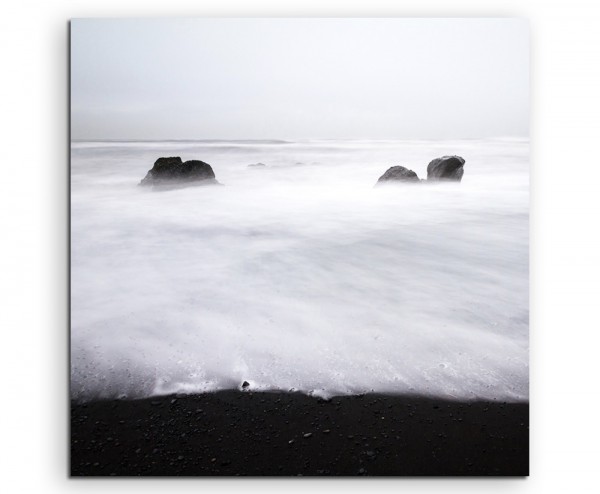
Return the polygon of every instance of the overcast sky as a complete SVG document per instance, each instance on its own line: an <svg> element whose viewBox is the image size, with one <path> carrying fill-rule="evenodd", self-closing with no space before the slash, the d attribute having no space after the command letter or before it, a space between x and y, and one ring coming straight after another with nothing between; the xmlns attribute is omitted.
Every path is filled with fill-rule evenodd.
<svg viewBox="0 0 600 494"><path fill-rule="evenodd" d="M529 114L529 23L522 19L219 19L85 20L71 22L71 90L72 138L79 139L291 139L322 138L395 139L464 138L499 136L528 136Z"/></svg>

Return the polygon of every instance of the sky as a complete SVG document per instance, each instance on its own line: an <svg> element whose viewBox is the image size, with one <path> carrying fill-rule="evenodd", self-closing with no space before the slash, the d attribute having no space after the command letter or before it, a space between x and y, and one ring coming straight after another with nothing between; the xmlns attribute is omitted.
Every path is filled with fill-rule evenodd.
<svg viewBox="0 0 600 494"><path fill-rule="evenodd" d="M267 19L76 19L71 21L71 133L74 140L131 139L435 139L502 137L529 137L529 25L526 19L418 19L414 18L354 19L275 18Z"/></svg>

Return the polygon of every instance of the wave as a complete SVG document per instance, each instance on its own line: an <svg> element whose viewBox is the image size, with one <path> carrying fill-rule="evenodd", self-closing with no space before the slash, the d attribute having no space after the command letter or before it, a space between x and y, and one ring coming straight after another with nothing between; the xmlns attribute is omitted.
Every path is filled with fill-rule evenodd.
<svg viewBox="0 0 600 494"><path fill-rule="evenodd" d="M518 401L528 399L528 141L501 140L415 142L331 141L285 143L195 142L74 143L72 151L72 264L71 391L75 399L208 391L239 386L245 379L255 389L299 390L324 397L373 391L422 394L461 399L485 398ZM224 187L193 188L155 193L136 186L157 157L168 154L210 162ZM461 154L467 161L461 185L372 188L378 177L392 164L405 164L424 178L428 160L444 154ZM258 160L268 165L258 171L246 167Z"/></svg>

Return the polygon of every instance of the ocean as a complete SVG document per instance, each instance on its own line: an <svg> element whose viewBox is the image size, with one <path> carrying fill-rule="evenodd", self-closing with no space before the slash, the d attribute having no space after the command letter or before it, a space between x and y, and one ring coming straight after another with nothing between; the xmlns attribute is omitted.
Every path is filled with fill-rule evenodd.
<svg viewBox="0 0 600 494"><path fill-rule="evenodd" d="M481 140L429 141L384 141L380 140L73 142L71 148L71 396L77 400L203 392L240 387L245 380L256 390L298 390L318 397L375 392L414 394L468 400L528 401L529 389L529 140L500 138ZM209 162L222 186L191 187L158 191L137 185L161 155ZM420 184L374 187L377 180L391 165L403 165L425 178L428 161L444 155L461 155L466 161L462 183Z"/></svg>

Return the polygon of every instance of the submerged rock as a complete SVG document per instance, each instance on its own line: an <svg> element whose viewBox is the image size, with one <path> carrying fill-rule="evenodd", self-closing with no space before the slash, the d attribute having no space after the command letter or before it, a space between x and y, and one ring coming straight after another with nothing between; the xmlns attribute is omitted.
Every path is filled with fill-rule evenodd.
<svg viewBox="0 0 600 494"><path fill-rule="evenodd" d="M146 176L140 183L140 185L182 185L191 184L195 185L218 184L212 167L207 163L197 160L190 160L183 163L180 157L160 157L154 164L153 168L149 170Z"/></svg>
<svg viewBox="0 0 600 494"><path fill-rule="evenodd" d="M465 160L459 156L445 156L443 157L434 159L429 164L427 168L427 181L456 181L460 182L463 176Z"/></svg>
<svg viewBox="0 0 600 494"><path fill-rule="evenodd" d="M383 184L387 182L403 182L416 183L420 181L417 175L414 171L408 169L402 166L393 166L386 171L378 180L376 185Z"/></svg>

